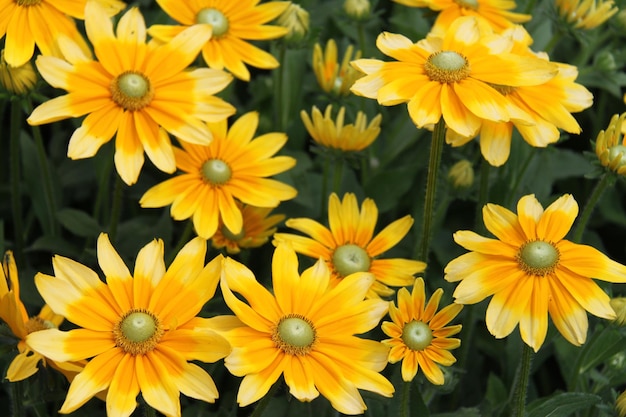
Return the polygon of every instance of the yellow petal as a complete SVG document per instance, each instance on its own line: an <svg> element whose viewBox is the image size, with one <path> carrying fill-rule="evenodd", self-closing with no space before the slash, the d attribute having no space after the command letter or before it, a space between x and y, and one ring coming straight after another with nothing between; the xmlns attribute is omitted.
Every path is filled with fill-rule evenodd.
<svg viewBox="0 0 626 417"><path fill-rule="evenodd" d="M21 381L35 374L38 370L38 363L44 359L40 354L28 350L18 354L10 364L6 372L6 378L11 382Z"/></svg>
<svg viewBox="0 0 626 417"><path fill-rule="evenodd" d="M29 346L34 350L53 360L58 362L77 361L90 358L107 352L115 347L115 342L113 337L112 328L107 332L102 332L79 328L64 332L54 329L50 329L33 332L28 335L26 341Z"/></svg>

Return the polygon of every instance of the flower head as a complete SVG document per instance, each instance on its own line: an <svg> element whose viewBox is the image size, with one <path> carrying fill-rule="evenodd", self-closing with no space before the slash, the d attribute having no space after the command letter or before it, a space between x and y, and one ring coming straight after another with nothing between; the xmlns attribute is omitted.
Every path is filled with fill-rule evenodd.
<svg viewBox="0 0 626 417"><path fill-rule="evenodd" d="M342 96L350 95L350 89L354 83L358 78L363 77L361 73L350 66L350 61L354 59L359 59L361 55L360 51L354 52L354 47L348 44L341 63L337 62L338 56L337 45L333 39L328 39L324 51L319 43L315 43L313 54L313 70L319 85L327 93Z"/></svg>
<svg viewBox="0 0 626 417"><path fill-rule="evenodd" d="M356 20L361 20L366 18L370 16L371 5L369 0L344 0L343 8L347 15Z"/></svg>
<svg viewBox="0 0 626 417"><path fill-rule="evenodd" d="M505 208L494 204L488 204L482 209L486 228L495 235L496 239L483 237L471 231L459 231L454 234L454 241L471 251L451 261L445 268L445 279L452 282L460 281L453 295L456 303L467 304L477 303L492 295L486 314L487 329L497 338L507 337L518 324L523 341L537 352L546 338L549 315L560 333L571 343L578 346L584 343L587 335L588 321L586 311L601 318L614 319L615 313L609 304L610 298L591 278L612 282L626 283L626 266L613 261L597 250L587 245L576 244L564 239L578 214L578 205L571 195L565 194L544 210L534 195L527 195L518 200L517 215Z"/></svg>
<svg viewBox="0 0 626 417"><path fill-rule="evenodd" d="M457 162L452 166L448 172L448 180L454 188L458 189L462 189L471 187L474 181L474 170L471 162L465 159L464 159Z"/></svg>
<svg viewBox="0 0 626 417"><path fill-rule="evenodd" d="M374 298L391 295L394 291L387 286L405 286L412 285L415 279L414 274L424 271L426 266L424 262L401 258L383 259L378 257L397 244L409 232L414 220L408 215L389 224L374 237L374 231L377 222L378 212L375 202L368 198L364 200L360 211L355 194L345 193L342 202L334 192L330 197L328 214L330 229L309 218L293 218L286 221L286 226L311 236L307 237L286 233L275 233L274 244L289 242L297 252L316 259L324 259L332 273L331 285L337 285L344 278L355 272L371 272L376 280L367 293L367 297Z"/></svg>
<svg viewBox="0 0 626 417"><path fill-rule="evenodd" d="M610 304L616 314L615 323L620 326L626 326L626 297L617 297L610 300Z"/></svg>
<svg viewBox="0 0 626 417"><path fill-rule="evenodd" d="M506 122L510 120L530 121L529 116L506 99L493 85L523 86L543 84L556 75L556 67L552 63L539 59L510 53L511 42L503 37L499 37L472 16L458 18L442 37L430 36L416 43L401 35L384 32L377 38L377 46L385 54L398 61L386 62L374 59L362 59L351 62L355 67L368 75L356 81L351 90L356 94L375 99L382 105L394 105L407 102L409 114L417 128L435 124L443 117L447 127L463 136L474 136L479 129L483 120L498 122Z"/></svg>
<svg viewBox="0 0 626 417"><path fill-rule="evenodd" d="M196 57L200 50L201 41L211 36L209 25L197 25L177 35L170 43L163 45L146 44L145 21L137 8L132 8L121 17L114 35L112 21L98 4L90 1L86 7L86 29L99 61L94 61L66 39L61 38L59 44L67 61L54 57L39 56L37 66L44 79L54 87L65 89L68 94L50 100L37 107L28 119L29 124L40 124L88 114L81 126L71 136L67 155L73 159L92 157L102 145L116 135L115 165L120 176L128 185L136 182L144 160L144 151L157 168L166 172L172 172L176 169L171 142L167 132L174 134L181 140L206 145L211 141L210 131L203 122L223 120L235 111L231 105L211 95L222 90L231 80L231 76L221 71L202 68L189 71L184 70Z"/></svg>
<svg viewBox="0 0 626 417"><path fill-rule="evenodd" d="M610 170L615 172L620 175L626 175L626 138L623 131L625 125L626 113L618 114L613 115L606 130L601 130L596 138L595 149L596 154L601 164Z"/></svg>
<svg viewBox="0 0 626 417"><path fill-rule="evenodd" d="M437 312L443 290L438 288L427 302L423 278L417 278L411 293L405 288L401 288L397 294L397 306L390 301L389 314L393 322L382 322L382 329L389 338L381 342L391 347L388 360L392 363L402 361L401 371L403 380L408 382L414 379L420 367L428 380L433 384L440 385L444 384L444 374L437 364L450 367L456 360L449 351L459 347L461 343L459 339L448 337L461 332L462 325L447 326L459 314L463 307L459 304L452 304Z"/></svg>
<svg viewBox="0 0 626 417"><path fill-rule="evenodd" d="M202 48L202 56L209 67L219 69L225 68L238 78L247 81L251 79L246 64L257 68L272 69L279 66L279 62L269 53L251 44L249 40L267 40L279 38L288 33L288 28L266 24L279 16L289 6L290 2L284 1L272 1L259 5L260 0L249 0L233 2L232 0L206 0L202 1L182 0L156 0L160 7L181 25L152 25L148 31L151 36L162 41L167 42L187 27L198 23L207 24L212 27L212 36L208 39L197 39L196 43Z"/></svg>
<svg viewBox="0 0 626 417"><path fill-rule="evenodd" d="M232 352L224 361L231 374L243 377L237 397L238 402L242 407L262 398L282 374L290 392L299 401L311 401L321 394L329 400L334 408L343 414L360 414L367 408L357 389L364 389L389 397L394 391L392 384L380 374L387 362L387 348L380 342L355 337L376 327L388 308L387 303L381 300L363 300L375 277L367 273L354 273L336 286L330 286L331 274L324 262L320 261L299 275L296 253L288 245L282 244L276 248L272 263L273 294L257 282L253 274L247 267L229 258L224 259L221 286L225 302L241 322L240 326L225 334L233 346ZM245 301L240 300L234 293L238 293Z"/></svg>
<svg viewBox="0 0 626 417"><path fill-rule="evenodd" d="M255 112L250 112L238 118L228 130L226 121L208 125L214 139L210 146L182 143L183 149L174 148L176 165L183 173L154 186L143 195L140 201L142 207L163 207L172 203L171 212L174 219L181 220L192 217L197 234L207 240L217 232L219 218L232 234L239 234L243 226L242 212L235 199L247 204L259 207L276 207L281 202L295 197L297 193L296 189L279 181L265 177L281 173L293 167L296 162L294 158L286 156L274 156L288 140L284 133L270 133L254 138L260 116Z"/></svg>
<svg viewBox="0 0 626 417"><path fill-rule="evenodd" d="M556 6L561 17L575 29L582 29L589 30L600 26L608 20L619 11L612 0L555 0Z"/></svg>
<svg viewBox="0 0 626 417"><path fill-rule="evenodd" d="M136 409L136 397L140 393L149 405L167 416L180 416L179 393L208 402L214 402L218 395L217 388L209 374L191 361L214 362L226 356L231 351L228 342L210 329L213 320L196 317L205 303L214 295L219 279L220 263L217 259L205 266L206 240L196 238L184 246L167 270L163 260L163 241L155 240L142 248L137 256L133 276L104 233L98 237L98 262L106 278L106 283L101 281L96 272L74 261L57 255L53 259L54 277L40 273L35 278L35 283L42 296L54 310L63 314L79 328L65 332L54 329L31 333L26 341L37 350L55 360L79 360L91 358L83 370L72 381L60 413L69 413L74 411L95 395L106 390L107 415L129 416Z"/></svg>
<svg viewBox="0 0 626 417"><path fill-rule="evenodd" d="M25 64L15 67L8 64L5 59L5 50L3 49L0 53L0 85L6 90L13 94L25 94L33 89L37 81L37 75L30 61L27 61Z"/></svg>
<svg viewBox="0 0 626 417"><path fill-rule="evenodd" d="M288 31L284 38L290 41L298 41L303 39L309 31L310 20L308 12L298 4L290 3L288 8L278 17L277 23L282 26L288 29Z"/></svg>
<svg viewBox="0 0 626 417"><path fill-rule="evenodd" d="M230 231L221 221L215 233L211 238L212 246L217 249L226 248L227 253L232 254L238 254L242 249L259 247L265 244L276 231L276 225L284 220L285 215L279 214L270 215L272 208L263 208L237 203L241 210L243 225L241 231L236 234Z"/></svg>
<svg viewBox="0 0 626 417"><path fill-rule="evenodd" d="M15 337L19 339L17 346L19 352L8 367L6 377L11 382L23 380L38 372L38 363L42 361L44 365L49 364L58 369L70 369L74 366L70 364L55 363L33 349L26 340L28 334L51 328L57 328L63 320L63 316L54 313L48 305L44 306L38 315L29 317L26 309L20 298L20 288L17 268L12 252L8 251L4 256L0 270L0 319L8 325Z"/></svg>
<svg viewBox="0 0 626 417"><path fill-rule="evenodd" d="M341 107L336 117L336 121L332 119L332 105L327 105L323 116L316 106L313 107L312 112L310 117L305 111L301 111L301 118L307 130L315 142L322 146L333 149L338 149L342 151L361 151L370 145L378 136L380 132L380 123L383 116L379 114L367 124L367 117L363 112L359 111L354 123L344 125L345 108Z"/></svg>

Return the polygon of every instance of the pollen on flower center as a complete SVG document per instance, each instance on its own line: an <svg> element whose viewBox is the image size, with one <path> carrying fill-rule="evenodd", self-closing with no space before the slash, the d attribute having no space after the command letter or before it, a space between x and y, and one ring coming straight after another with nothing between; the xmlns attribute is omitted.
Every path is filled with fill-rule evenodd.
<svg viewBox="0 0 626 417"><path fill-rule="evenodd" d="M453 51L441 51L431 54L424 65L424 71L431 81L434 81L442 83L453 83L458 82L468 77L470 73L469 63L463 55Z"/></svg>
<svg viewBox="0 0 626 417"><path fill-rule="evenodd" d="M53 328L57 327L51 322L43 319L37 316L29 318L29 319L25 324L25 329L28 335L29 334L37 331L44 330Z"/></svg>
<svg viewBox="0 0 626 417"><path fill-rule="evenodd" d="M620 167L626 165L626 146L622 145L616 145L608 148L609 156L609 160L612 164L615 159L615 163Z"/></svg>
<svg viewBox="0 0 626 417"><path fill-rule="evenodd" d="M316 340L316 331L312 322L304 316L297 314L293 314L285 316L281 319L272 334L272 339L278 348L291 355L306 355L311 349Z"/></svg>
<svg viewBox="0 0 626 417"><path fill-rule="evenodd" d="M402 339L406 346L415 351L420 351L429 346L433 338L432 330L430 328L425 322L415 320L406 324L403 329L402 335Z"/></svg>
<svg viewBox="0 0 626 417"><path fill-rule="evenodd" d="M332 258L333 265L335 270L340 276L344 277L353 273L369 271L371 259L364 249L354 244L347 244L338 247L334 252Z"/></svg>
<svg viewBox="0 0 626 417"><path fill-rule="evenodd" d="M224 35L228 31L229 27L229 22L227 18L221 11L214 8L203 8L197 13L196 18L196 22L203 24L208 24L212 26L212 36L217 37Z"/></svg>
<svg viewBox="0 0 626 417"><path fill-rule="evenodd" d="M455 3L462 7L467 8L474 10L478 10L478 1L476 0L454 0Z"/></svg>
<svg viewBox="0 0 626 417"><path fill-rule="evenodd" d="M207 182L213 185L220 185L224 184L232 177L232 173L231 169L227 163L219 159L210 159L203 164L201 169L202 175Z"/></svg>
<svg viewBox="0 0 626 417"><path fill-rule="evenodd" d="M154 349L163 335L164 331L157 317L148 311L141 309L133 309L126 313L115 326L113 331L116 345L120 347L126 352L135 355L144 354Z"/></svg>
<svg viewBox="0 0 626 417"><path fill-rule="evenodd" d="M112 99L115 103L126 110L133 111L139 110L145 107L152 101L154 94L151 84L148 78L142 74L137 72L129 71L121 74L112 80L110 88Z"/></svg>
<svg viewBox="0 0 626 417"><path fill-rule="evenodd" d="M551 243L539 240L528 242L522 245L517 255L517 261L522 270L531 275L542 276L552 273L558 264L560 255L558 249Z"/></svg>
<svg viewBox="0 0 626 417"><path fill-rule="evenodd" d="M27 6L25 7L37 5L41 3L43 1L41 0L15 0L15 3L19 6Z"/></svg>

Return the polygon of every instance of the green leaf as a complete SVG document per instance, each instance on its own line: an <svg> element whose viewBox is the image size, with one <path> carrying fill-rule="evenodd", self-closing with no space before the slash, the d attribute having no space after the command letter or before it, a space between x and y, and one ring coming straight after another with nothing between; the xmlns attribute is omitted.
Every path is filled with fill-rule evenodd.
<svg viewBox="0 0 626 417"><path fill-rule="evenodd" d="M615 354L624 350L626 342L626 337L620 333L617 329L611 328L606 328L595 333L581 351L578 362L579 364L574 370L579 375L584 374L594 367L606 361Z"/></svg>
<svg viewBox="0 0 626 417"><path fill-rule="evenodd" d="M574 412L586 409L600 402L601 398L596 395L585 393L571 393L559 393L547 398L535 401L527 407L527 417L564 417L572 415Z"/></svg>
<svg viewBox="0 0 626 417"><path fill-rule="evenodd" d="M103 229L93 217L82 211L68 208L60 210L57 214L57 218L62 226L74 234L81 237L97 237Z"/></svg>

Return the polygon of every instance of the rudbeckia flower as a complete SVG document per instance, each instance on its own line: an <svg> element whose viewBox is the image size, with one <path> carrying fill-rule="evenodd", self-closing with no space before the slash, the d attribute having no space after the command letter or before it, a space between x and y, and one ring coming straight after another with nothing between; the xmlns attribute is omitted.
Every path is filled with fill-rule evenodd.
<svg viewBox="0 0 626 417"><path fill-rule="evenodd" d="M67 371L72 371L76 372L81 369L79 365L68 363L56 363L34 350L26 341L28 334L51 328L57 328L64 320L63 316L54 313L48 305L44 305L39 314L30 318L26 309L20 298L20 288L17 267L12 252L8 251L5 255L0 270L0 319L7 324L18 341L17 348L19 353L11 362L7 370L6 378L11 382L23 380L35 374L38 370L38 363L49 364L62 372Z"/></svg>
<svg viewBox="0 0 626 417"><path fill-rule="evenodd" d="M267 40L279 38L288 33L288 28L266 24L279 16L290 5L288 1L272 1L259 5L260 0L242 0L238 1L226 0L156 0L160 7L180 25L154 25L149 28L149 35L162 41L168 41L187 27L198 23L209 24L212 28L212 35L209 40L198 38L197 42L202 48L202 56L209 67L219 69L225 68L238 78L246 81L250 81L250 73L245 64L262 69L272 69L278 67L279 63L272 55L248 42L250 40Z"/></svg>
<svg viewBox="0 0 626 417"><path fill-rule="evenodd" d="M53 259L54 276L38 273L34 280L40 293L53 310L61 313L79 328L67 331L53 329L32 333L27 338L27 343L46 356L59 361L91 359L71 383L60 413L72 413L95 395L106 391L107 415L130 416L137 406L136 398L140 392L146 403L168 417L181 415L179 396L181 392L187 396L212 403L219 395L211 376L199 366L188 361L215 362L230 353L230 346L224 338L211 330L213 320L196 317L205 303L212 297L218 284L220 263L217 259L205 266L206 240L195 238L183 247L167 270L163 260L163 241L155 240L142 248L137 256L133 276L104 233L100 234L97 245L98 262L106 278L106 283L101 280L95 271L77 262L57 255Z"/></svg>
<svg viewBox="0 0 626 417"><path fill-rule="evenodd" d="M388 349L381 342L355 337L376 327L389 307L383 300L363 300L375 277L367 273L354 273L335 286L330 286L331 274L324 262L320 261L299 275L296 253L287 245L279 245L275 251L272 262L273 294L257 282L252 272L245 266L230 258L223 260L221 287L225 302L241 322L240 326L224 334L234 347L225 360L225 365L232 374L243 377L237 397L240 406L248 405L266 395L270 387L283 375L292 395L300 401L310 401L322 394L337 411L346 414L361 414L367 408L358 390L363 389L388 397L394 392L393 385L379 373L386 367ZM238 299L236 292L246 301Z"/></svg>
<svg viewBox="0 0 626 417"><path fill-rule="evenodd" d="M314 105L310 117L305 111L301 111L301 118L308 132L315 142L324 147L349 152L360 151L368 147L378 136L380 132L380 123L383 115L379 114L367 124L367 116L361 111L357 112L355 123L344 124L345 112L345 107L341 107L336 116L336 121L332 117L332 105L327 105L323 116L318 108Z"/></svg>
<svg viewBox="0 0 626 417"><path fill-rule="evenodd" d="M5 59L10 66L18 67L30 60L34 53L35 44L39 49L43 55L63 56L56 42L56 37L62 35L72 39L86 54L89 49L77 28L73 18L84 19L87 0L0 0L0 38L5 37ZM91 0L100 4L109 16L114 15L125 7L124 2L113 0Z"/></svg>
<svg viewBox="0 0 626 417"><path fill-rule="evenodd" d="M144 162L144 150L156 167L165 172L172 172L176 169L171 142L167 132L174 134L181 140L201 144L209 144L212 135L203 121L219 121L234 113L234 107L213 95L226 87L233 77L225 72L206 68L186 70L199 53L202 42L212 36L209 25L196 25L181 33L165 45L146 44L146 32L144 19L137 8L132 8L121 17L114 34L112 22L99 4L89 1L86 7L86 30L99 61L94 61L66 38L60 38L59 43L66 60L45 56L38 57L36 64L43 78L54 87L66 90L68 94L50 100L37 107L28 119L29 124L36 125L88 114L81 126L71 136L67 155L73 159L92 157L102 145L116 135L115 165L121 178L129 185L135 183Z"/></svg>
<svg viewBox="0 0 626 417"><path fill-rule="evenodd" d="M384 32L377 39L377 46L384 54L398 60L394 62L386 62L374 59L362 59L351 62L355 67L368 75L357 80L351 89L355 94L377 99L380 104L388 106L408 102L408 112L416 126L420 128L435 124L443 117L447 127L463 136L474 136L479 129L483 120L502 122L513 120L533 122L528 115L510 102L492 86L494 85L523 86L543 84L556 74L556 67L551 63L540 59L508 53L512 43L504 37L499 37L472 16L457 18L443 37L431 36L416 43L401 35Z"/></svg>
<svg viewBox="0 0 626 417"><path fill-rule="evenodd" d="M259 247L267 243L269 239L277 230L276 225L285 219L285 215L279 214L270 215L272 208L263 208L237 203L241 210L243 225L241 231L235 234L225 227L222 220L211 240L212 246L217 249L226 248L227 253L232 254L238 254L242 249Z"/></svg>
<svg viewBox="0 0 626 417"><path fill-rule="evenodd" d="M428 380L433 384L440 385L444 384L444 374L438 365L449 366L457 361L449 351L458 348L462 342L458 339L448 337L461 332L462 325L447 326L460 312L464 306L457 304L450 304L437 313L443 290L439 288L433 294L430 299L426 301L424 282L422 278L417 278L411 293L405 287L399 290L397 296L397 306L390 301L389 314L393 322L383 322L381 327L384 333L392 338L381 341L392 348L389 353L389 362L394 363L402 361L401 371L403 380L407 382L413 380L420 367Z"/></svg>
<svg viewBox="0 0 626 417"><path fill-rule="evenodd" d="M324 51L319 43L315 43L312 61L313 70L319 85L326 93L333 94L337 96L346 96L350 94L350 88L358 78L364 75L350 66L350 61L361 58L361 51L354 52L354 48L351 44L347 47L341 63L338 62L338 54L336 42L332 39L328 39Z"/></svg>
<svg viewBox="0 0 626 417"><path fill-rule="evenodd" d="M603 166L619 175L626 176L626 139L624 136L624 129L626 117L626 112L619 115L617 114L613 115L607 128L599 132L596 139L595 150L598 159Z"/></svg>
<svg viewBox="0 0 626 417"><path fill-rule="evenodd" d="M386 259L378 257L396 245L409 232L414 220L408 215L389 224L374 237L374 231L378 217L378 210L374 201L368 198L364 200L360 211L355 194L346 193L342 202L334 192L330 197L328 216L330 229L309 218L294 218L286 220L286 226L311 236L309 237L286 233L275 233L274 238L274 245L288 241L297 252L315 259L324 259L332 273L331 285L336 285L344 278L355 272L371 272L376 280L367 293L368 298L393 295L394 291L387 286L408 286L414 284L414 274L424 271L426 266L424 262L400 258Z"/></svg>
<svg viewBox="0 0 626 417"><path fill-rule="evenodd" d="M235 200L258 207L277 207L281 202L295 197L297 193L296 189L279 181L265 177L281 173L293 167L297 160L287 156L274 156L286 142L288 137L283 133L270 133L254 138L259 120L258 112L250 112L238 118L228 130L226 121L208 125L214 139L209 146L181 143L183 149L175 148L176 165L183 173L154 186L145 193L140 200L141 206L147 208L163 207L170 204L172 217L176 220L183 220L192 217L196 232L200 236L206 239L211 238L217 230L220 217L224 226L234 234L240 233L243 226L243 219L241 211Z"/></svg>
<svg viewBox="0 0 626 417"><path fill-rule="evenodd" d="M493 295L486 310L486 324L489 331L497 338L507 337L519 323L522 340L537 352L546 338L549 315L559 332L571 343L578 346L585 342L588 328L587 312L604 319L615 319L615 313L610 305L610 298L591 278L622 283L626 282L626 266L612 260L599 251L587 245L577 244L565 239L578 213L578 206L572 195L566 194L559 198L544 210L534 195L526 195L519 200L516 214L499 205L488 204L482 209L486 227L497 239L487 238L470 231L459 231L454 234L455 242L471 251L451 261L445 268L445 280L452 282L460 281L453 295L458 304L473 304Z"/></svg>
<svg viewBox="0 0 626 417"><path fill-rule="evenodd" d="M555 4L561 17L576 29L582 29L589 30L600 26L608 20L620 10L612 0L555 0Z"/></svg>

